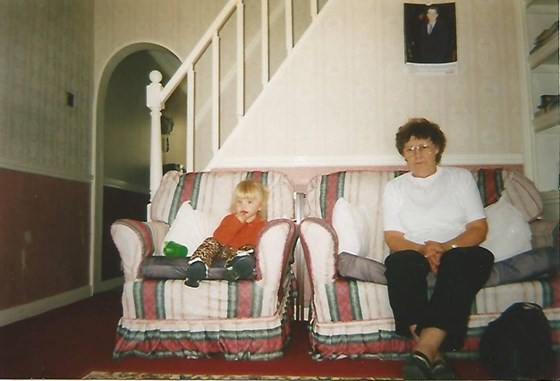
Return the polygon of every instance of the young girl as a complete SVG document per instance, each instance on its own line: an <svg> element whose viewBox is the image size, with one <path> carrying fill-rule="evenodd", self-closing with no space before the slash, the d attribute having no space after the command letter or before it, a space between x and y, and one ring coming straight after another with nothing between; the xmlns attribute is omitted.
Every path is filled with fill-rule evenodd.
<svg viewBox="0 0 560 381"><path fill-rule="evenodd" d="M215 259L225 260L225 278L230 281L234 281L252 274L255 266L255 259L253 254L257 239L266 222L264 216L267 202L268 192L262 184L253 180L243 180L236 187L234 191L230 215L225 216L211 237L205 239L203 243L196 249L188 263L186 273L185 285L192 287L198 287L200 280L205 279L211 266Z"/></svg>

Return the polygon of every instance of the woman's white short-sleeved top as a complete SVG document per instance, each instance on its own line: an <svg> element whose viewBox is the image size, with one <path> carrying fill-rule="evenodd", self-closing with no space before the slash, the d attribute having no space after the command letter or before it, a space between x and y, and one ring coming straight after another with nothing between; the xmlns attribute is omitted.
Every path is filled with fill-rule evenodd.
<svg viewBox="0 0 560 381"><path fill-rule="evenodd" d="M383 199L383 209L384 231L396 231L403 232L406 239L421 244L429 240L440 242L449 241L464 232L468 223L477 220L485 218L485 213L476 183L470 171L460 168L438 166L434 174L426 178L413 177L410 172L391 180L385 187Z"/></svg>

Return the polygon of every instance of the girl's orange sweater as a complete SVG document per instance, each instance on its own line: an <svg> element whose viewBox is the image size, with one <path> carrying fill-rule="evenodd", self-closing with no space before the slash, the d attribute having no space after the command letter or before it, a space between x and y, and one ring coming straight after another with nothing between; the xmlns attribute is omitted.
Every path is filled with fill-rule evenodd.
<svg viewBox="0 0 560 381"><path fill-rule="evenodd" d="M249 223L240 221L234 214L230 214L223 219L218 227L214 232L213 237L223 245L229 246L236 250L244 245L249 245L256 246L257 239L266 222L264 219L259 216Z"/></svg>

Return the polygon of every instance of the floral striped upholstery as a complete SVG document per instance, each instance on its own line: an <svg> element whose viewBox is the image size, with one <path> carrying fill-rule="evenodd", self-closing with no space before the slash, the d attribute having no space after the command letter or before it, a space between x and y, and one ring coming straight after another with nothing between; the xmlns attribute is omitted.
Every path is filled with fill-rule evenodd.
<svg viewBox="0 0 560 381"><path fill-rule="evenodd" d="M296 234L294 219L293 187L289 177L277 172L203 172L182 174L174 170L165 174L151 204L151 221L117 220L111 227L112 236L121 256L125 278L122 301L124 312L117 329L117 340L113 355L117 358L133 355L145 357L206 357L219 352L228 359L270 359L282 356L284 346L288 343L296 285L291 266ZM139 267L146 256L156 254L183 201L190 201L193 208L209 214L228 214L233 190L237 183L245 178L254 178L266 185L269 191L268 222L257 243L257 266L259 275L257 279L229 282L222 280L202 281L198 288L186 287L181 279L142 279L139 275Z"/></svg>
<svg viewBox="0 0 560 381"><path fill-rule="evenodd" d="M147 279L126 283L124 291L127 298L136 302L132 305L127 305L123 315L131 318L144 319L165 319L182 320L191 318L246 318L262 316L263 306L263 288L251 281L245 280L237 282L215 282L219 287L212 287L211 282L204 282L199 289L186 288L181 280L164 280ZM172 298L174 294L181 294L183 305L173 309L166 308L166 298ZM215 309L209 310L205 309L208 301L222 299L228 303L217 304ZM216 292L219 288L219 296L208 294Z"/></svg>
<svg viewBox="0 0 560 381"><path fill-rule="evenodd" d="M259 181L269 189L270 193L267 207L268 219L281 218L294 218L293 186L291 180L283 174L278 172L262 172L258 171L246 172L197 172L182 174L176 171L170 171L165 174L151 204L151 220L160 221L171 224L174 220L182 203L190 200L193 209L212 215L226 215L229 210L233 189L241 180L250 178Z"/></svg>
<svg viewBox="0 0 560 381"><path fill-rule="evenodd" d="M412 349L413 342L395 335L393 317L385 285L341 278L336 273L337 236L331 225L333 206L340 196L352 203L360 205L366 212L370 228L370 258L382 263L389 252L383 240L381 197L385 184L403 172L379 171L347 171L318 176L311 180L307 188L305 218L300 225L299 230L313 291L312 307L311 338L313 354L316 358L331 358L365 356L386 357L399 357ZM521 300L541 304L554 329L554 345L560 349L560 281L555 278L516 283L485 288L479 292L473 305L467 339L463 348L450 357L476 357L479 339L484 327L510 305ZM528 221L532 221L543 211L540 195L530 180L520 173L496 169L482 169L472 173L479 187L484 205L490 205L505 196L523 213ZM540 220L531 225L540 226ZM549 223L548 237L551 236Z"/></svg>

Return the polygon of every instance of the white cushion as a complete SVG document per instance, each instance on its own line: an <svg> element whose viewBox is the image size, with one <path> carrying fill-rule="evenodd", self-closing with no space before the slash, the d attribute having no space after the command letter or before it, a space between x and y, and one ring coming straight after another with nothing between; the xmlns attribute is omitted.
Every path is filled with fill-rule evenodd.
<svg viewBox="0 0 560 381"><path fill-rule="evenodd" d="M173 241L187 247L188 251L187 256L190 256L196 249L206 238L211 236L219 224L223 216L211 216L192 208L190 201L186 201L181 206L172 224L163 241L162 247L160 249L160 253L163 253L163 249L168 241Z"/></svg>
<svg viewBox="0 0 560 381"><path fill-rule="evenodd" d="M531 249L531 231L528 223L521 212L508 201L505 197L501 197L497 202L486 207L486 213L489 230L485 241L480 245L491 251L494 255L496 262L509 258Z"/></svg>
<svg viewBox="0 0 560 381"><path fill-rule="evenodd" d="M365 211L360 206L352 204L343 198L338 198L333 209L332 224L338 236L339 246L339 253L344 252L361 256L367 256L369 253L370 231Z"/></svg>

